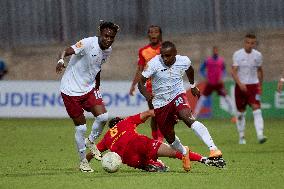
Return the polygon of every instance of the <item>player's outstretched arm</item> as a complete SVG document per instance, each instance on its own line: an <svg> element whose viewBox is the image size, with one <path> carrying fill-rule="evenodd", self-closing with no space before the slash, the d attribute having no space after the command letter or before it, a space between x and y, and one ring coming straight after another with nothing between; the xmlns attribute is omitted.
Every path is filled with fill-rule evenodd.
<svg viewBox="0 0 284 189"><path fill-rule="evenodd" d="M135 75L133 79L132 84L130 88L129 95L133 96L135 91L135 88L140 79L140 76L144 68L142 65L138 65L136 71Z"/></svg>
<svg viewBox="0 0 284 189"><path fill-rule="evenodd" d="M140 115L141 120L143 120L143 123L145 121L150 117L154 117L155 116L154 111L155 110L147 110L149 111L142 112Z"/></svg>
<svg viewBox="0 0 284 189"><path fill-rule="evenodd" d="M198 98L200 97L200 93L199 89L195 86L194 79L194 70L192 66L191 66L185 71L187 76L187 77L190 84L191 90L192 95L198 97Z"/></svg>
<svg viewBox="0 0 284 189"><path fill-rule="evenodd" d="M148 92L147 91L145 85L147 78L145 78L141 73L140 75L140 81L138 83L138 88L141 94L145 97L148 102L151 102L153 97L153 95Z"/></svg>
<svg viewBox="0 0 284 189"><path fill-rule="evenodd" d="M65 61L64 63L64 58L67 56L69 56L73 54L75 54L75 52L73 48L71 47L66 48L63 52L62 51L59 55L59 56L56 68L56 73L58 73L58 74L62 72L62 71L66 66Z"/></svg>

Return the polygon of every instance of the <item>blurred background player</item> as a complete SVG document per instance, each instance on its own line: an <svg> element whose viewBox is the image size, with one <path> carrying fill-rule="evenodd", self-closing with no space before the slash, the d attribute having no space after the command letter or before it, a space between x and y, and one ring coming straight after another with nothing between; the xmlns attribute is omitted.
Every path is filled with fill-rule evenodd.
<svg viewBox="0 0 284 189"><path fill-rule="evenodd" d="M263 135L264 125L263 117L262 116L260 99L261 93L261 89L263 80L262 59L262 54L258 51L254 49L256 44L256 36L253 34L246 34L244 42L244 48L237 51L233 54L232 77L236 83L235 88L235 98L237 110L237 127L239 134L239 144L246 144L245 135L245 111L247 105L251 106L253 111L254 123L258 140L260 144L266 142L267 138Z"/></svg>
<svg viewBox="0 0 284 189"><path fill-rule="evenodd" d="M223 77L225 76L226 72L224 58L219 56L218 47L214 46L212 50L212 56L207 58L204 62L200 67L200 72L203 77L206 78L206 83L205 88L195 107L194 114L195 117L199 117L198 116L206 100L212 93L212 92L216 91L218 95L222 97L224 99L228 106L228 111L232 116L232 122L236 122L236 120L231 98L227 95L226 90L224 86Z"/></svg>
<svg viewBox="0 0 284 189"><path fill-rule="evenodd" d="M93 172L93 170L86 159L86 146L90 148L91 152L99 159L101 158L100 152L96 149L96 145L94 143L95 139L101 134L103 127L108 119L108 113L106 109L99 90L100 84L100 75L102 64L105 63L112 50L111 46L119 29L117 25L111 22L101 22L99 26L100 36L96 37L97 36L85 38L70 47L66 48L60 55L56 68L56 72L60 74L65 66L64 57L72 55L61 81L61 86L60 88L62 97L68 114L75 124L75 139L80 158L80 170L83 172ZM85 139L85 133L87 129L86 124L86 120L84 114L84 110L90 112L95 116L95 120L93 124L91 133L87 139Z"/></svg>
<svg viewBox="0 0 284 189"><path fill-rule="evenodd" d="M183 167L185 171L189 171L191 167L190 161L196 161L209 165L219 167L225 166L224 162L220 160L218 161L211 160L197 153L189 151L188 155L184 156L179 152L171 148L169 145L157 140L151 139L144 135L137 133L136 129L139 124L143 123L150 117L154 117L154 110L150 110L122 119L118 117L110 120L109 124L109 128L110 128L101 140L97 145L98 150L103 152L107 150L118 153L122 159L123 163L129 166L152 172L163 172L168 170L168 167L161 162L156 159L159 157L167 157L181 159L183 162ZM90 161L93 157L92 153L87 154L87 159Z"/></svg>
<svg viewBox="0 0 284 189"><path fill-rule="evenodd" d="M3 59L0 58L0 80L4 79L3 78L8 72L6 65L6 64Z"/></svg>
<svg viewBox="0 0 284 189"><path fill-rule="evenodd" d="M177 51L175 46L171 41L162 42L161 49L161 54L154 57L148 64L146 69L142 73L138 86L141 93L146 99L148 102L153 104L158 127L165 138L172 148L180 152L185 156L189 151L181 143L179 139L175 134L174 126L177 122L177 118L181 119L187 126L193 130L198 137L207 145L210 150L210 154L209 157L214 158L222 158L222 153L214 143L206 127L201 123L195 120L193 116L186 96L186 92L183 85L183 76L185 72L191 86L191 91L193 95L199 97L200 93L199 89L195 86L194 79L194 71L190 59L186 56L177 55ZM145 84L148 78L152 78L152 86L153 92L152 94L147 91Z"/></svg>
<svg viewBox="0 0 284 189"><path fill-rule="evenodd" d="M137 83L139 82L140 76L145 67L150 60L157 55L160 54L160 47L162 40L162 31L160 27L155 25L151 25L150 27L149 25L148 32L149 44L139 49L139 54L137 67L136 72L131 85L129 93L132 97L133 96L136 88ZM152 118L151 120L152 136L153 138L161 141L163 140L163 136L159 130L156 122L155 118ZM146 83L146 87L149 92L152 93L152 88L151 79L148 79ZM154 108L151 103L148 103L149 110Z"/></svg>
<svg viewBox="0 0 284 189"><path fill-rule="evenodd" d="M281 93L284 81L284 70L282 73L282 77L279 79L277 89L278 93Z"/></svg>

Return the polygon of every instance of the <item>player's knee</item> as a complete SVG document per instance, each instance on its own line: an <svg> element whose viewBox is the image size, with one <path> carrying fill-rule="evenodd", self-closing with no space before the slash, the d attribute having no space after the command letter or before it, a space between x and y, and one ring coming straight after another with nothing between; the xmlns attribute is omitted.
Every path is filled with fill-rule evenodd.
<svg viewBox="0 0 284 189"><path fill-rule="evenodd" d="M108 112L101 114L96 117L96 121L103 122L107 122L108 120L108 116L109 118L108 113Z"/></svg>

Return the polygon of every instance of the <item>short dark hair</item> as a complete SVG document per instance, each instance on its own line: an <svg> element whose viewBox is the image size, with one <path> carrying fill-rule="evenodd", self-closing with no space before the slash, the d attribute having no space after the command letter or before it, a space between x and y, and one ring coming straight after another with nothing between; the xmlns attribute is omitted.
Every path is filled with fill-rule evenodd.
<svg viewBox="0 0 284 189"><path fill-rule="evenodd" d="M158 28L161 35L162 35L162 30L160 26L156 25L150 25L148 28L147 34L148 33L150 32L150 28L154 28L157 27Z"/></svg>
<svg viewBox="0 0 284 189"><path fill-rule="evenodd" d="M119 27L118 25L111 22L107 21L100 20L99 29L101 33L103 30L103 29L108 28L112 30L117 33L119 31Z"/></svg>
<svg viewBox="0 0 284 189"><path fill-rule="evenodd" d="M122 120L123 120L123 119L119 117L116 117L110 120L108 125L110 129L111 128L114 127L116 124Z"/></svg>
<svg viewBox="0 0 284 189"><path fill-rule="evenodd" d="M245 38L256 39L256 35L252 33L249 33L245 35Z"/></svg>
<svg viewBox="0 0 284 189"><path fill-rule="evenodd" d="M161 46L162 49L168 48L172 48L176 49L176 48L175 44L169 41L166 41L162 43Z"/></svg>

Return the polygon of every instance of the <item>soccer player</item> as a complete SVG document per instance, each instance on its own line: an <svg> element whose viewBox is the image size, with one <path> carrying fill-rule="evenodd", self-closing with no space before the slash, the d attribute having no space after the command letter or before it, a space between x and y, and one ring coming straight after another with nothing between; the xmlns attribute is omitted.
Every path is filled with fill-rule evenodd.
<svg viewBox="0 0 284 189"><path fill-rule="evenodd" d="M75 139L80 158L80 170L83 172L93 172L93 170L86 159L86 145L99 160L101 156L94 143L95 139L100 135L106 122L108 119L108 113L106 109L99 90L100 84L100 74L102 65L105 63L112 50L111 46L119 29L117 25L111 22L106 22L102 21L99 26L100 36L89 37L81 40L74 45L65 49L60 55L56 68L56 73L61 73L66 66L64 61L64 57L72 55L68 65L62 78L60 88L62 97L68 114L75 124ZM84 114L84 110L92 113L96 118L92 126L92 130L88 138L85 139L85 133L87 129L86 124L86 120Z"/></svg>
<svg viewBox="0 0 284 189"><path fill-rule="evenodd" d="M172 148L180 152L184 155L188 153L187 149L182 145L179 139L175 134L174 127L178 118L182 120L190 128L195 132L208 147L210 149L210 153L209 157L214 158L222 158L222 153L215 145L206 127L201 123L195 120L192 114L185 92L186 92L183 85L183 76L185 72L191 86L191 91L194 96L200 96L200 92L194 83L194 71L190 59L186 56L177 55L177 51L175 46L171 41L162 42L161 49L161 54L154 57L148 64L147 68L142 72L141 79L139 82L138 87L141 93L146 99L148 102L153 104L158 127L165 138ZM149 93L144 85L148 78L152 78L153 94Z"/></svg>
<svg viewBox="0 0 284 189"><path fill-rule="evenodd" d="M263 78L262 61L262 54L258 51L254 49L256 42L256 36L253 34L246 34L244 42L244 48L241 49L235 52L233 55L232 76L236 84L235 87L235 98L237 110L237 127L239 134L239 144L246 144L245 135L245 111L247 105L251 106L253 111L254 123L259 143L264 143L267 139L263 134L264 127L264 123L261 110L261 105L260 101L261 89Z"/></svg>
<svg viewBox="0 0 284 189"><path fill-rule="evenodd" d="M143 123L150 117L154 116L154 110L150 110L122 119L117 117L109 121L109 128L110 128L101 140L97 145L97 148L102 152L109 150L116 153L120 155L124 164L132 167L141 169L152 172L157 171L167 171L168 167L158 160L156 159L159 157L168 157L180 159L183 161L183 167L185 171L189 171L191 167L190 160L200 162L212 166L221 167L225 166L224 161L220 160L218 161L210 159L199 154L194 152L189 151L188 147L185 147L188 152L185 156L179 152L173 149L168 145L160 141L152 139L144 135L137 133L136 129L139 124ZM93 157L92 153L87 154L87 159L90 161Z"/></svg>
<svg viewBox="0 0 284 189"><path fill-rule="evenodd" d="M148 62L154 57L159 54L160 54L160 47L162 40L162 31L160 27L155 25L151 25L148 29L148 36L150 43L147 45L139 49L139 55L136 73L132 82L129 93L132 97L133 96L135 91L136 86L140 78L140 76L142 72L145 68ZM163 136L159 130L157 126L157 124L155 119L154 116L151 120L152 137L155 139L162 141L163 140ZM151 79L147 80L146 85L147 90L151 93L152 92L152 88ZM148 103L148 105L149 109L153 109L152 103Z"/></svg>
<svg viewBox="0 0 284 189"><path fill-rule="evenodd" d="M5 75L6 75L8 71L5 63L4 60L3 61L0 57L0 80L2 80Z"/></svg>
<svg viewBox="0 0 284 189"><path fill-rule="evenodd" d="M218 48L219 47L215 46L213 48L213 52L212 56L207 58L201 66L200 68L200 72L205 79L206 77L206 83L205 88L195 107L194 114L195 117L199 117L198 116L203 105L206 100L212 93L212 92L216 91L218 95L225 99L226 104L227 102L229 113L233 116L231 121L235 122L234 112L231 98L227 94L224 85L223 79L222 79L226 72L224 60L224 58L219 56Z"/></svg>
<svg viewBox="0 0 284 189"><path fill-rule="evenodd" d="M284 81L284 72L283 70L282 77L279 79L277 89L278 93L281 93Z"/></svg>

